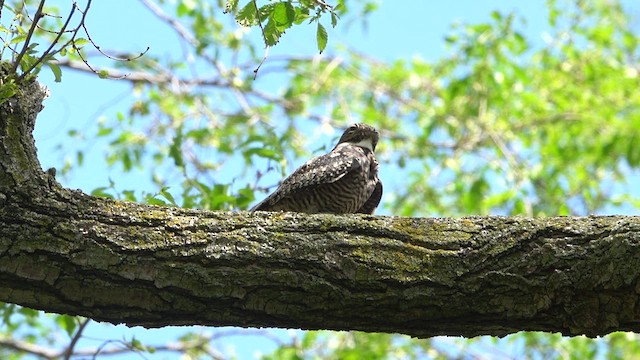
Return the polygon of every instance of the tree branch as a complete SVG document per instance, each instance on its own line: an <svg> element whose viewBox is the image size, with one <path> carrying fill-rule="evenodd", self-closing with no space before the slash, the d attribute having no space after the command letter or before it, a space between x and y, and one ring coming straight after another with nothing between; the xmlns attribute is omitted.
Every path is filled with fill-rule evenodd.
<svg viewBox="0 0 640 360"><path fill-rule="evenodd" d="M65 59L54 61L58 65L64 67L89 73L96 73L102 71L107 71L110 77L129 81L133 83L167 84L174 82L177 82L185 86L204 86L223 87L230 86L225 82L218 79L182 79L166 74L153 74L146 72L124 72L111 68L102 68L98 67L90 68L84 62Z"/></svg>
<svg viewBox="0 0 640 360"><path fill-rule="evenodd" d="M316 215L289 213L214 212L152 206L99 198L64 189L40 169L31 132L44 94L36 83L27 83L15 98L0 105L0 213L0 300L48 311L83 316L101 321L153 327L196 324L217 326L274 327L395 332L421 337L440 335L503 335L522 330L537 330L594 336L620 330L640 331L640 309L637 295L640 291L640 217L558 217L554 218L476 217L453 219Z"/></svg>
<svg viewBox="0 0 640 360"><path fill-rule="evenodd" d="M0 300L45 310L80 315L107 322L154 327L170 325L267 326L298 328L399 332L421 337L444 334L471 336L482 334L502 335L521 330L559 331L565 334L601 335L616 330L639 330L636 288L639 271L640 220L635 217L611 217L524 219L505 218L421 219L329 215L220 213L156 207L91 198L76 192L55 201L7 202L0 218Z"/></svg>

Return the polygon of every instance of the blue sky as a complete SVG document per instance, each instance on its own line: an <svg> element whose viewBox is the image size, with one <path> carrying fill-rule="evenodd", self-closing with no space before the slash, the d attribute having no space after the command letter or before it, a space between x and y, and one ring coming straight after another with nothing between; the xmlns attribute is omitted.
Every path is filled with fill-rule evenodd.
<svg viewBox="0 0 640 360"><path fill-rule="evenodd" d="M330 48L340 43L383 60L406 59L418 57L428 60L435 60L445 55L447 50L444 39L452 24L457 22L472 23L488 21L492 10L498 10L504 13L515 11L526 19L524 30L532 41L542 43L546 25L546 10L543 1L524 1L498 0L488 1L468 0L446 1L426 1L389 0L381 2L380 8L369 18L367 30L356 24L346 30L341 22L336 29L329 29L329 52L336 52ZM34 134L43 168L62 167L66 158L75 154L61 153L57 146L68 139L66 134L71 129L91 128L102 116L111 117L119 110L124 111L133 98L128 81L102 80L87 74L64 70L62 83L56 83L45 68L39 80L51 90L51 96L44 102L45 108L39 117ZM181 51L175 34L164 24L148 12L138 1L124 0L94 1L87 22L92 38L104 49L126 49L137 53L147 47L155 54L168 54ZM139 188L140 183L135 174L123 175L102 163L102 154L107 148L107 144L98 142L91 145L86 155L84 167L77 169L69 179L62 179L63 185L89 192L97 187L106 185L110 177L118 180L119 186L126 188ZM88 336L101 339L134 337L156 344L175 338L183 329L169 328L146 331L139 328L93 324L88 329ZM295 28L286 34L281 43L271 50L270 55L284 54L315 55L316 51L314 28ZM235 347L241 358L252 357L255 352L267 353L275 347L273 342L251 337L250 342L243 338L227 343ZM59 3L61 9L68 9L68 1L56 0L49 3ZM171 356L154 355L146 358L171 358ZM101 342L85 342L84 345L98 346ZM281 330L276 333L286 337L288 332Z"/></svg>
<svg viewBox="0 0 640 360"><path fill-rule="evenodd" d="M485 22L494 8L503 12L516 11L527 16L527 30L534 35L533 40L541 41L546 21L545 9L542 2L528 2L524 5L514 5L508 0L482 2L465 0L444 3L399 1L382 1L379 9L370 16L366 31L358 22L349 26L341 22L335 29L329 29L329 45L326 53L334 53L333 46L344 44L356 50L384 60L405 59L416 57L432 60L442 57L447 52L443 38L453 22ZM82 130L91 126L102 117L113 118L117 110L124 110L133 99L128 81L106 80L71 71L64 71L62 83L55 83L51 74L45 68L39 80L51 90L51 97L45 101L45 108L40 115L35 133L40 159L44 168L54 167L61 168L65 157L74 157L55 150L70 128ZM87 20L92 39L104 49L122 49L137 53L150 46L150 53L165 55L182 51L174 31L152 15L138 1L122 0L94 1ZM66 180L65 185L87 191L107 184L109 175L105 170L101 154L106 150L106 144L95 143L86 154L85 167ZM270 56L275 57L279 54L310 56L317 53L313 26L292 28L277 46L270 50ZM134 183L140 179L136 174L123 175L112 173L112 177L119 179L120 184L126 185L128 178ZM67 1L49 1L59 3L63 13L68 7ZM274 85L262 82L266 88ZM117 18L117 26L112 22Z"/></svg>

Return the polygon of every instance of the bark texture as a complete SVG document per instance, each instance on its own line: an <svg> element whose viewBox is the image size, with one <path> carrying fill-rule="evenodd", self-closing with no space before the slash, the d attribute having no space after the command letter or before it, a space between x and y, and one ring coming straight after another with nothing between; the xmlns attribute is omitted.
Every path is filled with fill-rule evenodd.
<svg viewBox="0 0 640 360"><path fill-rule="evenodd" d="M22 93L0 105L0 300L47 311L81 315L103 321L151 327L198 324L396 332L422 337L437 335L503 335L525 329L597 336L618 330L640 331L640 217L539 218L479 217L452 219L316 215L289 213L227 213L149 206L98 198L61 188L50 174L40 170L31 133L44 93L35 82L24 85Z"/></svg>

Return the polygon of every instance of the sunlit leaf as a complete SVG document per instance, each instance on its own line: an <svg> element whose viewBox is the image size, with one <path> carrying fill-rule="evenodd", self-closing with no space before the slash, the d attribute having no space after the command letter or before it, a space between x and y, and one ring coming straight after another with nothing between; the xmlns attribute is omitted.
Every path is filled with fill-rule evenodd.
<svg viewBox="0 0 640 360"><path fill-rule="evenodd" d="M47 62L47 65L51 70L54 75L54 81L57 82L61 82L62 72L60 67L58 64L51 62Z"/></svg>
<svg viewBox="0 0 640 360"><path fill-rule="evenodd" d="M235 19L240 25L247 26L251 26L257 24L257 8L254 0L251 0L245 4L237 13Z"/></svg>
<svg viewBox="0 0 640 360"><path fill-rule="evenodd" d="M274 20L270 19L264 27L264 38L266 45L271 46L277 44L279 40L282 35L282 33L277 26Z"/></svg>
<svg viewBox="0 0 640 360"><path fill-rule="evenodd" d="M226 0L225 3L225 12L230 13L234 13L237 9L239 0Z"/></svg>
<svg viewBox="0 0 640 360"><path fill-rule="evenodd" d="M272 17L276 24L280 27L288 28L292 25L296 14L295 10L290 2L278 2L275 6Z"/></svg>
<svg viewBox="0 0 640 360"><path fill-rule="evenodd" d="M320 53L322 53L326 47L328 39L328 35L326 30L322 24L318 22L316 34L317 47Z"/></svg>

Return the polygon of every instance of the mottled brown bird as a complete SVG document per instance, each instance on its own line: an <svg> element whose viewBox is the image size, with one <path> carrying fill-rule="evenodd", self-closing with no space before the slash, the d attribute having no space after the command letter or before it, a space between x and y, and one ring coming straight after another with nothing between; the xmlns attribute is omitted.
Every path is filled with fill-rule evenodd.
<svg viewBox="0 0 640 360"><path fill-rule="evenodd" d="M378 177L378 163L374 155L374 151L379 139L379 132L374 128L365 124L355 124L346 129L336 146L327 154L312 159L308 161L283 180L279 187L270 195L254 207L250 211L290 211L308 213L361 213L372 214L378 205L383 194L383 187Z"/></svg>

